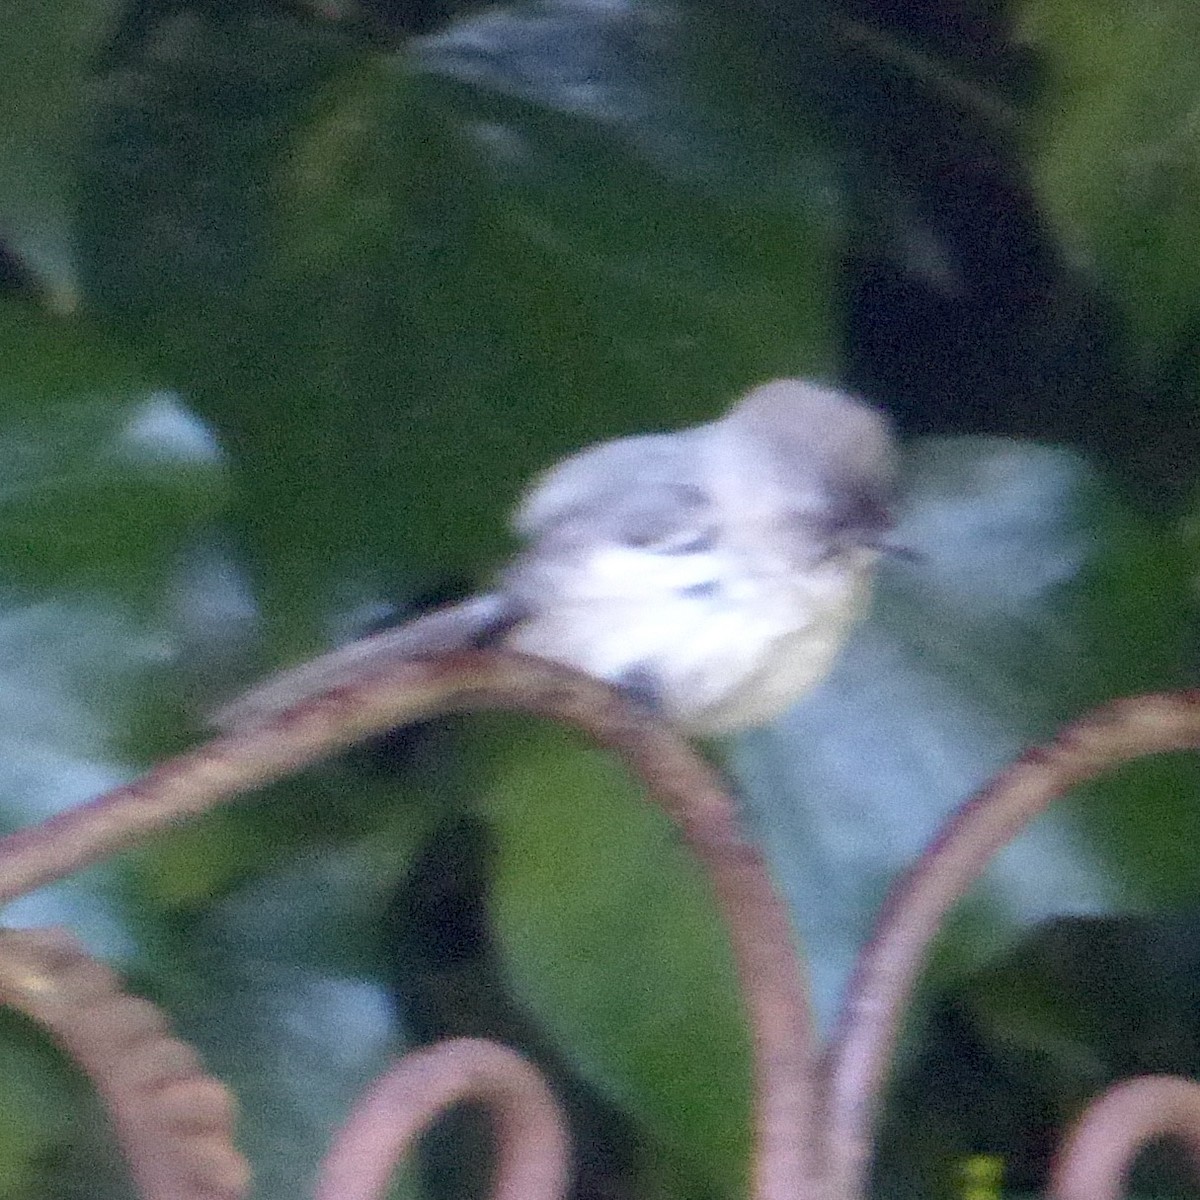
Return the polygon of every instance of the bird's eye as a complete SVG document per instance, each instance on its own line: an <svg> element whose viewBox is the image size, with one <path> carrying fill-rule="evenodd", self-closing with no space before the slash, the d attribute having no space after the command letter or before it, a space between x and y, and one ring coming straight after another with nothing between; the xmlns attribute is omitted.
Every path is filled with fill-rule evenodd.
<svg viewBox="0 0 1200 1200"><path fill-rule="evenodd" d="M832 499L818 519L820 526L830 536L840 536L853 540L877 539L892 529L894 523L886 498L875 489L847 487L839 491Z"/></svg>

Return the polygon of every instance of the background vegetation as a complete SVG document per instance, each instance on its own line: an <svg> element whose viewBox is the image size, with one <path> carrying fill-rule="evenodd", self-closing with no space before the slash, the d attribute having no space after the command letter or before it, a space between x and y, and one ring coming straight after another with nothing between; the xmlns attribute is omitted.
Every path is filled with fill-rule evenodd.
<svg viewBox="0 0 1200 1200"><path fill-rule="evenodd" d="M742 739L731 754L812 958L819 1005L828 1017L885 884L957 801L1025 744L1094 702L1194 675L1197 325L1200 314L1200 18L1185 0L937 4L527 0L499 9L445 1L6 0L0 68L0 823L13 828L80 801L204 735L204 712L258 673L482 579L506 551L505 513L529 473L590 439L705 419L746 385L783 372L841 378L889 408L911 447L902 536L922 557L887 568L876 609L828 683L775 728ZM523 1046L557 1075L584 1145L578 1197L728 1200L742 1193L746 1145L746 1048L724 946L703 890L672 835L602 757L540 726L476 720L402 734L13 907L11 923L65 922L170 1012L239 1095L261 1198L296 1196L354 1093L401 1046L456 1032L486 1032ZM880 1168L879 1195L957 1195L974 1155L997 1155L1012 1190L1037 1186L1056 1130L1103 1082L1139 1070L1200 1070L1200 779L1184 760L1145 764L1075 802L1009 851L946 939L900 1072ZM125 1196L129 1189L85 1089L30 1028L0 1017L0 1199ZM397 1194L458 1197L478 1174L483 1141L459 1120ZM1154 1195L1174 1186L1167 1158L1146 1167Z"/></svg>

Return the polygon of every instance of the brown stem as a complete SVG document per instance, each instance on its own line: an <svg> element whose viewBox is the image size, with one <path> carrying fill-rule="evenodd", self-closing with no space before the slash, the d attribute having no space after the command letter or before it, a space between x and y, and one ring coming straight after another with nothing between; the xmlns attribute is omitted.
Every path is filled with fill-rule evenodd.
<svg viewBox="0 0 1200 1200"><path fill-rule="evenodd" d="M740 839L734 805L715 772L667 727L636 712L613 690L568 670L537 660L479 650L390 666L386 672L313 698L261 726L225 735L157 767L139 780L0 842L0 903L134 844L153 831L205 811L238 794L273 781L362 738L405 723L453 711L500 707L531 712L574 725L619 753L680 828L707 871L728 926L752 1030L756 1098L753 1196L758 1200L807 1200L820 1194L815 1097L816 1060L814 1027L785 909L773 888L760 852Z"/></svg>
<svg viewBox="0 0 1200 1200"><path fill-rule="evenodd" d="M92 1081L104 1101L129 1168L144 1200L241 1200L251 1185L249 1167L232 1144L234 1103L226 1087L204 1073L194 1051L170 1033L165 1016L148 1001L125 994L113 972L88 956L69 933L58 929L7 930L0 934L0 999L41 1025Z"/></svg>
<svg viewBox="0 0 1200 1200"><path fill-rule="evenodd" d="M1059 1151L1052 1171L1049 1195L1054 1200L1121 1200L1127 1176L1137 1153L1149 1143L1165 1136L1180 1140L1191 1155L1196 1170L1200 1173L1200 1084L1173 1076L1146 1076L1118 1083L1093 1102L1076 1122Z"/></svg>
<svg viewBox="0 0 1200 1200"><path fill-rule="evenodd" d="M487 1040L462 1038L444 1042L409 1054L374 1082L361 1098L322 1163L314 1200L383 1200L394 1171L413 1143L443 1111L466 1100L483 1104L492 1120L497 1157L490 1200L562 1200L569 1182L569 1136L558 1105L538 1072L514 1052Z"/></svg>
<svg viewBox="0 0 1200 1200"><path fill-rule="evenodd" d="M1108 769L1141 756L1200 747L1200 692L1148 695L1117 702L1072 723L1050 745L1029 751L961 807L918 862L893 885L869 943L859 959L828 1059L829 1147L832 1193L839 1200L856 1200L864 1195L875 1121L903 1015L929 946L948 912L976 881L993 856L1056 798Z"/></svg>
<svg viewBox="0 0 1200 1200"><path fill-rule="evenodd" d="M612 713L620 720L608 728L596 723L588 732L618 751L676 824L708 874L728 929L751 1032L755 1082L755 1139L749 1195L755 1200L814 1200L825 1195L817 1109L818 1052L809 991L786 907L776 892L760 849L741 840L735 807L719 776L681 740L642 718L630 721L628 707L621 703Z"/></svg>

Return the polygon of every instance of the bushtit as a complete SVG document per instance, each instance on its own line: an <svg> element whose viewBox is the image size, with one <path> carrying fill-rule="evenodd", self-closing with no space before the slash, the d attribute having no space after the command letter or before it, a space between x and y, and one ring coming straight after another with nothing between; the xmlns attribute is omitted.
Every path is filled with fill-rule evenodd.
<svg viewBox="0 0 1200 1200"><path fill-rule="evenodd" d="M494 590L356 642L269 679L216 714L216 723L229 729L255 724L316 693L374 673L390 662L475 645L494 645L561 662L628 689L690 735L724 734L770 721L820 680L867 602L871 572L891 523L887 507L894 479L895 442L882 414L842 391L795 379L780 379L749 391L719 420L683 430L608 440L565 459L536 479L515 511L514 528L527 545L496 577Z"/></svg>

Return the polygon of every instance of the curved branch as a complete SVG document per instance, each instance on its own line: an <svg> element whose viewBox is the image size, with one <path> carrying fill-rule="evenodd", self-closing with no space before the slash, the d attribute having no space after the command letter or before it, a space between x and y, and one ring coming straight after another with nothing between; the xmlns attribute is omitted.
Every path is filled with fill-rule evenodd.
<svg viewBox="0 0 1200 1200"><path fill-rule="evenodd" d="M173 1036L162 1013L148 1001L125 994L113 972L91 958L67 932L58 928L24 931L8 930L0 934L0 999L40 1024L91 1080L104 1101L132 1175L144 1200L239 1200L249 1191L251 1171L233 1144L234 1103L225 1086L204 1073L194 1050Z"/></svg>
<svg viewBox="0 0 1200 1200"><path fill-rule="evenodd" d="M948 912L980 876L993 856L1056 798L1109 769L1141 756L1200 747L1200 692L1186 691L1120 700L1068 725L1049 745L1029 751L964 804L921 857L892 887L869 944L859 958L828 1061L829 1153L835 1195L852 1200L863 1195L876 1114L904 1012L928 948Z"/></svg>
<svg viewBox="0 0 1200 1200"><path fill-rule="evenodd" d="M159 828L205 811L238 794L273 781L358 740L405 723L454 711L503 707L570 723L618 753L678 826L707 871L728 927L752 1031L756 1104L753 1195L759 1200L792 1200L818 1193L820 1169L815 1108L816 1058L814 1024L798 967L787 910L774 891L761 853L740 839L734 805L715 772L663 724L633 710L616 690L544 661L486 651L473 651L392 665L383 673L313 698L260 726L230 733L154 768L142 778L0 842L0 903L132 845Z"/></svg>
<svg viewBox="0 0 1200 1200"><path fill-rule="evenodd" d="M1190 1153L1195 1169L1200 1173L1200 1084L1174 1076L1143 1076L1114 1085L1084 1111L1061 1146L1052 1169L1049 1196L1054 1200L1121 1200L1128 1172L1139 1151L1151 1142L1166 1137L1178 1139Z"/></svg>
<svg viewBox="0 0 1200 1200"><path fill-rule="evenodd" d="M322 1163L314 1200L383 1200L395 1170L417 1139L441 1113L464 1100L483 1104L492 1120L497 1157L490 1200L560 1200L566 1194L570 1170L569 1136L560 1108L539 1073L516 1053L487 1040L463 1038L446 1041L408 1055L372 1084L357 1104Z"/></svg>

